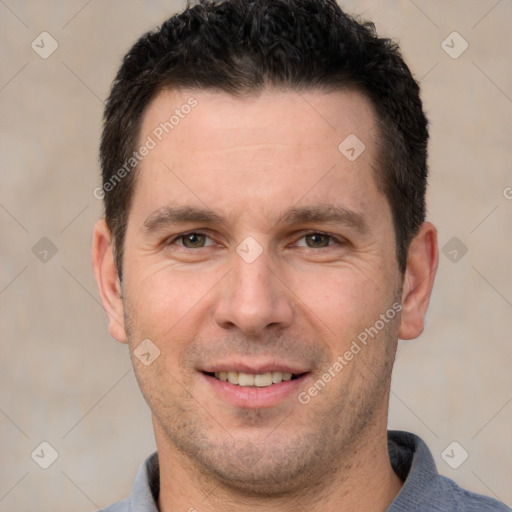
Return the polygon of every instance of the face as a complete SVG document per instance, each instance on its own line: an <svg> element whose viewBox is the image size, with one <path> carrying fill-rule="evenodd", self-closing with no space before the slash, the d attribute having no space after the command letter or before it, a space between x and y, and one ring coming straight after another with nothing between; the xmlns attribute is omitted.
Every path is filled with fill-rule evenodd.
<svg viewBox="0 0 512 512"><path fill-rule="evenodd" d="M343 463L379 428L385 431L390 374L399 331L402 278L397 265L391 207L375 183L377 136L375 117L368 101L356 92L301 93L268 90L258 96L236 99L226 94L192 90L160 93L145 112L140 137L141 146L151 138L156 144L141 161L128 222L124 251L122 297L123 327L116 330L118 339L127 338L132 352L146 339L158 357L148 366L133 356L136 376L153 413L157 442L177 450L196 468L234 486L256 491L285 490L311 482ZM161 127L181 107L179 121L166 134ZM338 145L353 134L366 146L363 152L353 136L348 147ZM195 107L181 109L193 97Z"/></svg>

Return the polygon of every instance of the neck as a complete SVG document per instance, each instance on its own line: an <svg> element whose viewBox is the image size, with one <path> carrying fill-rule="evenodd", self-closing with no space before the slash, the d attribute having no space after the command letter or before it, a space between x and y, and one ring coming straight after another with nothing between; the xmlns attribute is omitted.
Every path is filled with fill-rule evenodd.
<svg viewBox="0 0 512 512"><path fill-rule="evenodd" d="M334 461L326 461L325 467L326 471L307 488L303 487L278 496L261 495L257 496L236 489L227 482L220 481L215 475L206 474L172 444L155 420L155 434L159 453L160 473L160 485L159 508L160 512L169 512L179 510L194 512L216 512L234 510L238 512L252 512L256 509L271 512L293 512L302 509L312 512L352 512L363 510L374 512L384 512L401 489L402 483L393 471L389 458L387 443L387 433L385 427L379 429L380 434L366 435L350 453L341 457L333 457Z"/></svg>

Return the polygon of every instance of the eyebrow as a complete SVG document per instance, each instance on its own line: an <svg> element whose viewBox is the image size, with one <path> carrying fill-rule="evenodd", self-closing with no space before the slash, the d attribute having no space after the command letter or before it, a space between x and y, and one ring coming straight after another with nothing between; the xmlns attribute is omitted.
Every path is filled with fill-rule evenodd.
<svg viewBox="0 0 512 512"><path fill-rule="evenodd" d="M154 212L147 217L143 224L143 229L148 232L156 231L160 228L170 224L183 223L223 223L224 219L210 210L206 209L186 206L182 207L171 207L167 206L159 209Z"/></svg>
<svg viewBox="0 0 512 512"><path fill-rule="evenodd" d="M331 205L317 205L298 208L294 207L281 213L274 225L283 224L330 223L342 224L355 229L364 234L369 230L369 225L365 217L361 214L343 207ZM173 207L167 206L155 211L147 217L143 224L142 229L147 232L152 232L168 225L183 223L228 224L225 218L208 209L186 206Z"/></svg>
<svg viewBox="0 0 512 512"><path fill-rule="evenodd" d="M282 217L282 221L292 224L307 223L321 223L321 222L341 224L351 227L362 233L366 233L369 229L369 225L365 217L361 214L343 207L331 205L320 205L316 206L299 208L293 208L284 213Z"/></svg>

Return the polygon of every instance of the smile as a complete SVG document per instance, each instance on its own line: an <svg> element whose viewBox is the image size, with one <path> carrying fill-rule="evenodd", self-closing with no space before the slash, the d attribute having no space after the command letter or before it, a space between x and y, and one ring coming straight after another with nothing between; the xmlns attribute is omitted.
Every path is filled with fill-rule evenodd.
<svg viewBox="0 0 512 512"><path fill-rule="evenodd" d="M222 372L209 373L210 376L214 376L218 380L243 387L268 387L285 381L289 381L299 377L301 375L286 372L276 371L254 374L244 372L230 371L220 371Z"/></svg>

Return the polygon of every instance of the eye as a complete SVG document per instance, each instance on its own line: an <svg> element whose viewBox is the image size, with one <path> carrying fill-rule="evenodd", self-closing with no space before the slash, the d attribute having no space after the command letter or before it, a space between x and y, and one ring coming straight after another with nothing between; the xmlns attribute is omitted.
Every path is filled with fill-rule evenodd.
<svg viewBox="0 0 512 512"><path fill-rule="evenodd" d="M327 235L323 234L311 234L305 236L306 246L313 248L321 248L329 246L331 241L331 237Z"/></svg>
<svg viewBox="0 0 512 512"><path fill-rule="evenodd" d="M177 243L185 248L194 249L202 248L207 246L214 245L210 238L206 235L202 233L198 232L191 232L178 236L172 243Z"/></svg>
<svg viewBox="0 0 512 512"><path fill-rule="evenodd" d="M325 248L329 246L333 245L338 242L330 235L323 233L310 233L300 238L296 245L302 247L317 249Z"/></svg>

